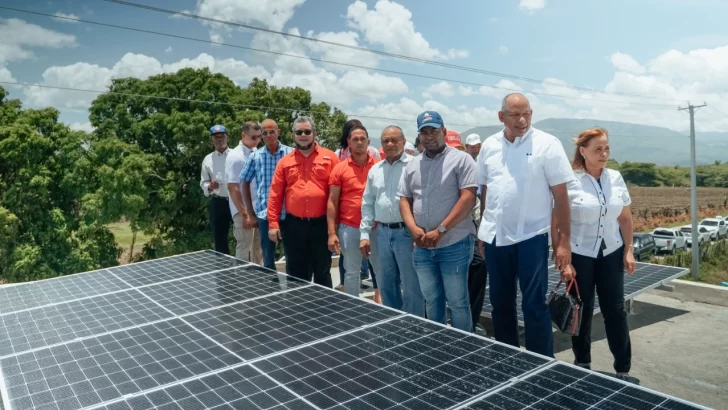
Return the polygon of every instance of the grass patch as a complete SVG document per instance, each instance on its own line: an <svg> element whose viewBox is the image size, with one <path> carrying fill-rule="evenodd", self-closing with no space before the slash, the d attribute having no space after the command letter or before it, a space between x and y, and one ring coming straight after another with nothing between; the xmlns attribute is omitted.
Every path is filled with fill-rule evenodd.
<svg viewBox="0 0 728 410"><path fill-rule="evenodd" d="M107 227L114 235L117 243L126 253L131 246L133 235L133 233L128 222L119 222L107 225ZM137 251L143 247L151 238L140 231L137 234L135 244L135 251Z"/></svg>

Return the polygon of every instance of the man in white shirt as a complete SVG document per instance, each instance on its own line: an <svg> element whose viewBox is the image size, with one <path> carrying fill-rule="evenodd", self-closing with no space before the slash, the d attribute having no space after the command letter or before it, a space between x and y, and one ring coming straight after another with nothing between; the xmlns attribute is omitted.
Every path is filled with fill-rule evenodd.
<svg viewBox="0 0 728 410"><path fill-rule="evenodd" d="M570 229L570 210L566 184L576 178L560 141L556 137L531 127L532 110L526 97L520 94L510 94L504 98L498 117L505 127L502 131L486 139L478 157L478 179L482 189L481 198L482 219L478 235L482 252L483 243L490 284L490 299L493 306L492 318L496 340L519 347L519 337L516 308L516 282L520 285L522 296L522 310L524 314L526 349L553 358L553 340L550 313L545 299L548 289L548 238L553 210L557 217L560 239L555 250L557 268L566 269L570 264L571 252L569 243Z"/></svg>
<svg viewBox="0 0 728 410"><path fill-rule="evenodd" d="M262 264L262 250L260 242L260 233L257 227L246 221L247 212L242 193L243 188L241 174L250 155L254 152L262 137L260 125L254 121L248 121L242 124L241 143L229 153L226 163L226 178L230 199L229 203L234 225L234 236L237 242L235 254L237 258L258 264ZM251 197L254 205L257 201L255 181L250 184Z"/></svg>
<svg viewBox="0 0 728 410"><path fill-rule="evenodd" d="M214 249L219 253L229 254L228 234L232 220L228 200L228 190L225 181L225 163L229 153L227 132L225 127L221 125L215 125L210 128L211 140L215 148L213 152L207 155L202 162L200 185L205 196L210 198L208 207L211 229L214 241Z"/></svg>

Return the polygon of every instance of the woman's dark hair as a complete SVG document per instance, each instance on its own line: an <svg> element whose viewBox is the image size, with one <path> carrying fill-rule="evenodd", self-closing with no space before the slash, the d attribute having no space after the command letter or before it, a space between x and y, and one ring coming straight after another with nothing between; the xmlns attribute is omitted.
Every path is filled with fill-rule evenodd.
<svg viewBox="0 0 728 410"><path fill-rule="evenodd" d="M348 147L348 140L351 130L354 126L358 126L363 127L363 125L360 121L356 119L352 119L347 121L344 125L342 130L342 134L339 143L340 148L343 150Z"/></svg>

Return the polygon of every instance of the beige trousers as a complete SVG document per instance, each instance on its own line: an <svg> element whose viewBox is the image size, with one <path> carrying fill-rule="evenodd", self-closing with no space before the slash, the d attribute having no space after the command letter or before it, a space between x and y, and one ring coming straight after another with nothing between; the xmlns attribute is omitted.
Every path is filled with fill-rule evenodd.
<svg viewBox="0 0 728 410"><path fill-rule="evenodd" d="M234 229L233 233L237 243L235 253L236 258L251 262L260 265L262 265L263 258L260 240L260 232L257 228L250 230L243 229L243 216L239 213L233 216L234 225Z"/></svg>

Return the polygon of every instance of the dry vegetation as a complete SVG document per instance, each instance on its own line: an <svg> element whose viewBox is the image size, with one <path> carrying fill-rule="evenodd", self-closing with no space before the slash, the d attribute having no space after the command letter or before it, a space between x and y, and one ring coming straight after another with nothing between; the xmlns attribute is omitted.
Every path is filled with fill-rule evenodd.
<svg viewBox="0 0 728 410"><path fill-rule="evenodd" d="M641 187L630 187L630 193L632 197L632 211L635 231L649 231L659 226L673 226L689 222L690 218L690 190L686 188L659 187L655 188ZM698 188L698 206L700 210L699 218L710 217L720 214L726 216L728 204L728 188Z"/></svg>

